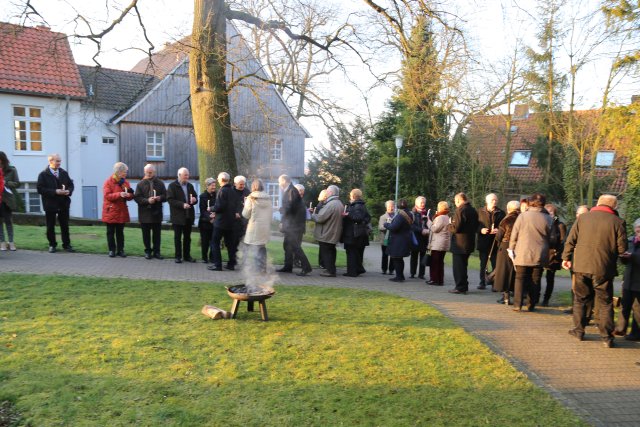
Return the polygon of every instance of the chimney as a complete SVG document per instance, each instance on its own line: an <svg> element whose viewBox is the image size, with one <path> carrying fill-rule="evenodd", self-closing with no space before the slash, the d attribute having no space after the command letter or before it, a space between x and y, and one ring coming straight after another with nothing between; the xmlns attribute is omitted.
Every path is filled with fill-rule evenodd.
<svg viewBox="0 0 640 427"><path fill-rule="evenodd" d="M513 117L511 117L515 120L520 119L527 119L529 115L529 109L528 105L524 104L519 104L521 105L515 105L514 110Z"/></svg>

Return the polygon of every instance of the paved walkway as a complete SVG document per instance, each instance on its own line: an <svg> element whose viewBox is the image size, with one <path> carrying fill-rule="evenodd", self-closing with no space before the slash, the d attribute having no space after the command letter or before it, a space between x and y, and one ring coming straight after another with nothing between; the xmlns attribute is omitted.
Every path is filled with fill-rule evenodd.
<svg viewBox="0 0 640 427"><path fill-rule="evenodd" d="M426 286L423 280L409 280L401 284L389 282L388 277L378 273L379 246L373 245L366 250L366 268L370 271L359 278L338 277L334 279L320 277L316 271L306 278L290 274L281 274L275 285L315 285L376 290L406 297L433 305L514 365L535 383L545 389L593 426L640 426L640 367L635 367L635 362L640 360L639 344L616 338L616 348L607 349L602 346L596 328L588 327L585 342L579 342L566 333L572 325L571 317L562 313L562 307L541 308L537 313L515 313L506 307L495 302L499 294L472 289L467 296L448 294L452 280L450 270L446 272L447 285L443 287ZM0 269L5 272L15 272L37 274L56 274L165 280L208 281L240 283L239 272L209 272L203 264L175 264L172 259L160 261L131 256L125 259L96 255L59 253L53 254L20 250L0 253ZM560 278L555 286L559 289L569 289L569 280ZM473 284L478 272L470 272Z"/></svg>

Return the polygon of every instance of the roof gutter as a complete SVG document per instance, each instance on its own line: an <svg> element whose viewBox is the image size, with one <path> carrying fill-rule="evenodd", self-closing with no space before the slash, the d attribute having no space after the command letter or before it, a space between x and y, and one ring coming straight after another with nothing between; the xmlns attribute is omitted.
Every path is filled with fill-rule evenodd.
<svg viewBox="0 0 640 427"><path fill-rule="evenodd" d="M66 169L69 173L69 142L70 138L69 133L69 114L70 100L70 96L66 94L65 99L66 102L65 107L65 153Z"/></svg>

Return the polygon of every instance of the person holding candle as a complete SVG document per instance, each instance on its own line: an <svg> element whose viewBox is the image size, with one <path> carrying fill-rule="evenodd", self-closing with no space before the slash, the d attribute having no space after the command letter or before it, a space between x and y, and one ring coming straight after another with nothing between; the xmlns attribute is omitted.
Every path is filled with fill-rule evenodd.
<svg viewBox="0 0 640 427"><path fill-rule="evenodd" d="M264 185L260 179L254 179L251 186L251 191L244 204L242 216L248 220L247 228L244 237L245 253L249 268L247 271L254 274L261 273L266 273L267 265L267 258L266 245L270 238L271 232L270 228L272 216L272 205L271 196L264 191Z"/></svg>
<svg viewBox="0 0 640 427"><path fill-rule="evenodd" d="M69 213L71 201L71 196L74 190L74 184L66 171L60 167L61 161L59 154L49 154L48 159L49 165L39 174L37 182L37 191L41 195L46 221L46 233L49 245L49 252L54 254L57 250L57 244L55 230L56 217L59 223L61 234L63 249L68 252L76 252L71 245L69 231Z"/></svg>
<svg viewBox="0 0 640 427"><path fill-rule="evenodd" d="M174 233L175 263L189 262L195 262L190 253L191 247L191 233L192 227L195 217L195 212L193 207L197 202L195 189L189 181L189 170L183 167L178 170L178 174L177 180L169 184L167 191L167 198L170 208L170 220Z"/></svg>
<svg viewBox="0 0 640 427"><path fill-rule="evenodd" d="M215 204L217 183L215 179L211 177L205 180L205 184L206 188L204 192L199 195L199 209L200 215L198 224L198 228L200 233L201 249L203 264L212 261L211 247L211 239L213 231L214 213L213 215L212 209Z"/></svg>
<svg viewBox="0 0 640 427"><path fill-rule="evenodd" d="M369 245L369 232L371 217L364 203L361 189L354 189L350 192L350 196L349 204L345 206L346 210L343 216L343 226L342 239L347 256L347 272L343 274L344 276L355 277L366 272L363 263L363 258L365 247Z"/></svg>
<svg viewBox="0 0 640 427"><path fill-rule="evenodd" d="M228 262L225 267L227 270L235 270L236 262L236 253L237 249L234 228L239 202L237 198L237 193L232 186L230 182L231 178L227 172L220 172L217 178L219 187L216 197L216 201L211 209L215 216L211 243L212 255L212 265L206 267L212 271L222 271L222 262L221 245L222 239L224 239L228 254Z"/></svg>
<svg viewBox="0 0 640 427"><path fill-rule="evenodd" d="M103 188L103 199L102 220L106 225L107 232L108 256L112 258L116 256L122 257L126 257L124 250L124 224L130 221L129 213L127 205L127 201L132 200L134 196L130 185L126 178L128 171L127 165L121 162L116 162L113 167L113 174L104 181Z"/></svg>
<svg viewBox="0 0 640 427"><path fill-rule="evenodd" d="M156 167L152 164L147 164L144 168L144 178L138 183L133 197L138 205L138 219L140 223L145 251L145 258L149 260L153 258L159 259L163 259L161 252L161 224L163 220L163 208L162 204L167 201L166 189L164 184L156 175Z"/></svg>
<svg viewBox="0 0 640 427"><path fill-rule="evenodd" d="M279 272L293 272L294 258L300 260L302 271L297 275L305 276L312 272L312 268L301 246L302 242L302 237L305 230L306 210L299 192L292 183L291 178L287 175L281 175L278 180L280 188L283 192L282 201L282 205L280 209L281 219L281 231L284 235L283 246L285 257L283 267L277 270Z"/></svg>
<svg viewBox="0 0 640 427"><path fill-rule="evenodd" d="M325 270L320 275L324 277L336 277L336 245L340 240L342 233L342 224L343 226L342 214L345 208L339 198L339 188L334 185L330 185L326 190L326 194L327 198L321 209L316 210L312 215L312 219L316 224L314 231L314 237L319 243L320 256Z"/></svg>

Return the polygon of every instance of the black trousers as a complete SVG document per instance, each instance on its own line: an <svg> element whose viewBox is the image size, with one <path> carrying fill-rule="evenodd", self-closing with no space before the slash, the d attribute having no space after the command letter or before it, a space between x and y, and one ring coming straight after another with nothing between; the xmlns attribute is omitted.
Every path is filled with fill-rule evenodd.
<svg viewBox="0 0 640 427"><path fill-rule="evenodd" d="M489 257L489 251L479 251L480 268L479 275L480 280L480 284L486 284L486 271L488 262L490 261L492 270L495 269L497 257L497 252L498 251L494 250L491 257Z"/></svg>
<svg viewBox="0 0 640 427"><path fill-rule="evenodd" d="M324 266L328 273L332 274L336 274L336 257L337 253L335 244L323 242L319 242L319 250L321 259Z"/></svg>
<svg viewBox="0 0 640 427"><path fill-rule="evenodd" d="M141 223L141 227L144 247L145 247L145 253L153 254L159 256L161 251L160 252L161 238L161 223Z"/></svg>
<svg viewBox="0 0 640 427"><path fill-rule="evenodd" d="M344 244L345 249L347 258L347 274L353 276L365 273L366 271L363 265L363 258L365 247L360 245Z"/></svg>
<svg viewBox="0 0 640 427"><path fill-rule="evenodd" d="M63 248L71 247L69 231L69 209L62 209L57 211L45 211L46 227L46 235L50 246L55 248L57 245L55 230L56 216L60 227L62 243Z"/></svg>
<svg viewBox="0 0 640 427"><path fill-rule="evenodd" d="M201 256L204 261L210 261L212 258L211 244L213 229L212 224L208 222L204 221L200 221L198 226L199 230L201 246Z"/></svg>
<svg viewBox="0 0 640 427"><path fill-rule="evenodd" d="M106 223L106 232L108 247L108 251L120 252L124 250L124 223Z"/></svg>
<svg viewBox="0 0 640 427"><path fill-rule="evenodd" d="M554 289L555 279L556 270L551 269L547 269L545 274L546 280L546 285L543 300L547 302L550 298L552 294Z"/></svg>
<svg viewBox="0 0 640 427"><path fill-rule="evenodd" d="M613 311L613 279L595 276L591 274L574 272L574 276L575 280L573 286L574 293L573 312L574 327L576 331L584 333L585 328L588 323L588 305L595 300L595 307L596 319L601 337L606 339L610 339L614 330Z"/></svg>
<svg viewBox="0 0 640 427"><path fill-rule="evenodd" d="M524 296L527 295L529 300L528 305L529 310L534 309L539 299L541 287L541 281L543 268L540 266L522 266L518 265L514 267L516 268L514 291L514 299L513 303L515 308L521 308L524 303Z"/></svg>
<svg viewBox="0 0 640 427"><path fill-rule="evenodd" d="M191 238L192 224L188 224L182 225L173 224L174 238L175 258L182 258L187 259L191 258L190 252L191 248Z"/></svg>
<svg viewBox="0 0 640 427"><path fill-rule="evenodd" d="M233 229L221 229L217 227L213 228L211 243L212 262L215 266L221 268L222 266L221 242L224 237L225 245L227 248L229 260L227 265L235 267L236 263L236 255L237 247L235 246L236 236Z"/></svg>
<svg viewBox="0 0 640 427"><path fill-rule="evenodd" d="M284 259L284 264L283 268L291 270L293 266L294 259L299 260L303 271L311 271L311 266L301 246L303 233L299 232L285 232L284 234L283 247L285 256Z"/></svg>
<svg viewBox="0 0 640 427"><path fill-rule="evenodd" d="M633 311L633 324L631 335L637 335L638 331L637 321L640 321L640 291L634 291L622 288L622 307L615 330L626 333L628 326L631 312Z"/></svg>
<svg viewBox="0 0 640 427"><path fill-rule="evenodd" d="M468 279L468 264L469 254L452 254L452 266L455 285L455 289L461 292L467 292L469 284Z"/></svg>
<svg viewBox="0 0 640 427"><path fill-rule="evenodd" d="M394 267L393 262L390 262L389 257L386 251L387 247L388 246L382 245L381 246L382 255L381 262L381 269L383 273L387 273L387 269L391 275L394 271Z"/></svg>
<svg viewBox="0 0 640 427"><path fill-rule="evenodd" d="M426 247L425 250L411 251L410 260L410 272L411 276L415 276L417 270L419 278L424 278L426 268L423 264L423 259L426 255Z"/></svg>
<svg viewBox="0 0 640 427"><path fill-rule="evenodd" d="M391 260L392 263L395 271L395 278L403 280L405 280L404 271L405 264L404 259L403 257L392 257Z"/></svg>

